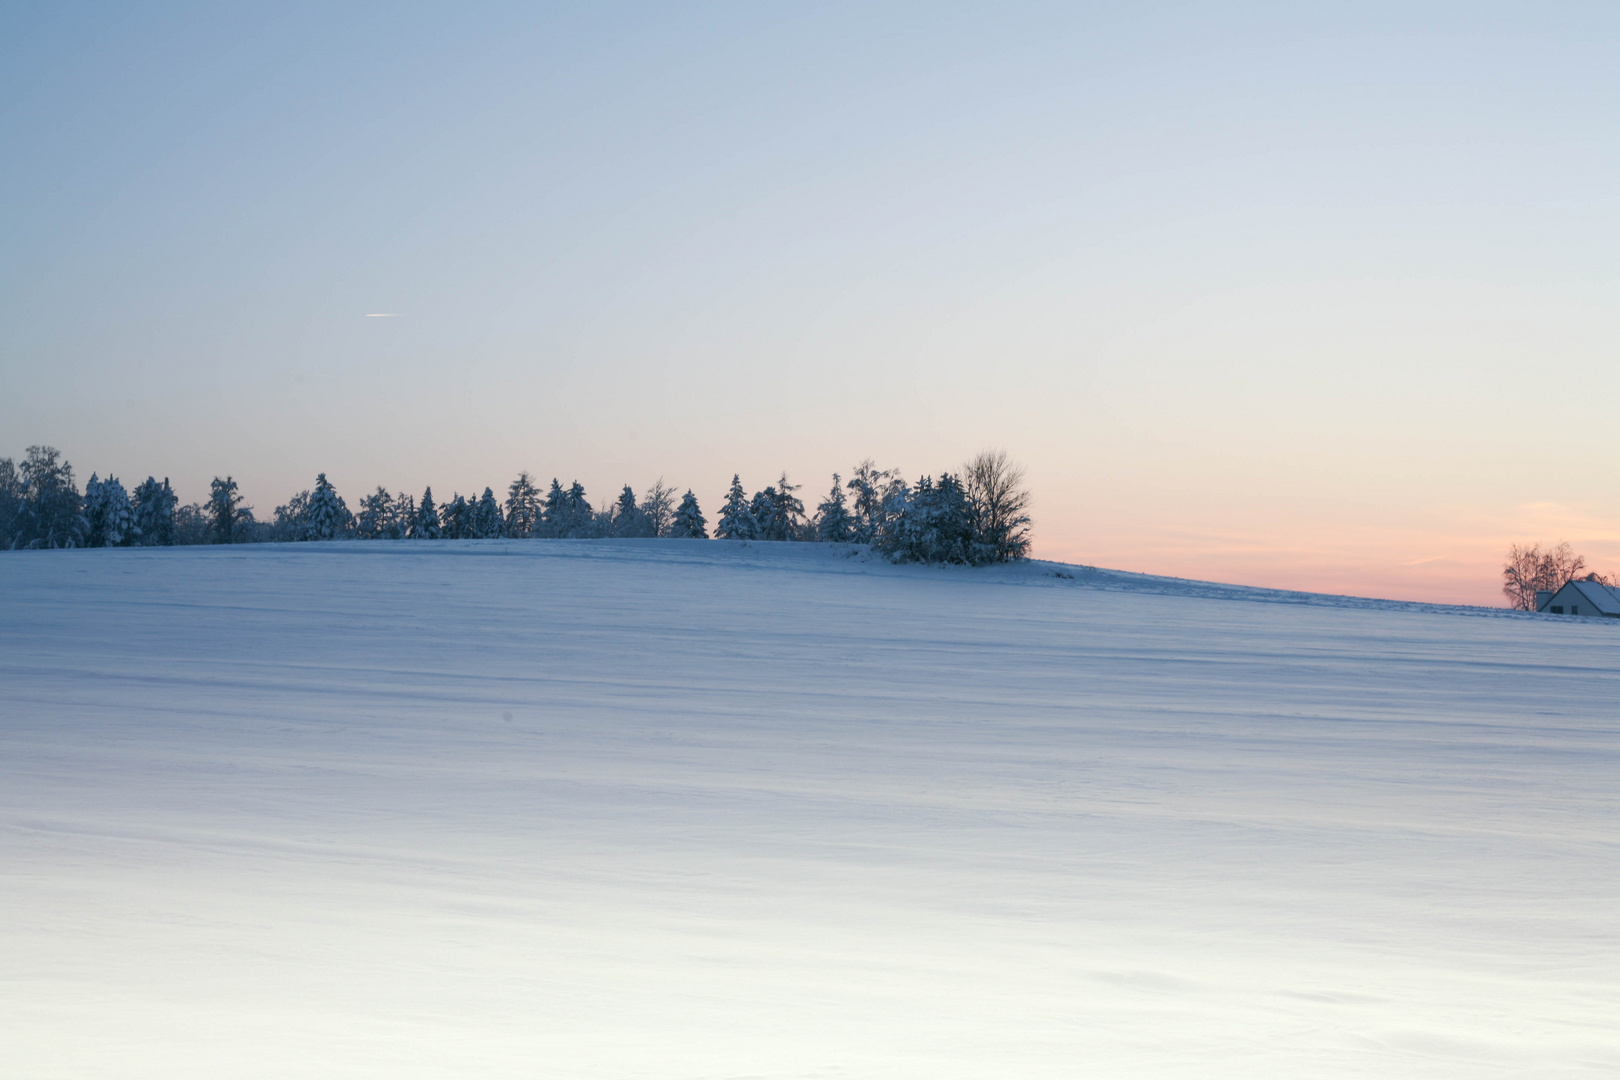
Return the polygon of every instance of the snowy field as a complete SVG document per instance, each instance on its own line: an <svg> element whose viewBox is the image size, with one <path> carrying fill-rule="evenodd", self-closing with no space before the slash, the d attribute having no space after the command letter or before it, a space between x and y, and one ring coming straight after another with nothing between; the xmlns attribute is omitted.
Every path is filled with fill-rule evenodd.
<svg viewBox="0 0 1620 1080"><path fill-rule="evenodd" d="M989 570L895 568L813 544L493 541L0 553L0 1077L60 1077L1545 1077L1620 1076L1620 625L1210 586L1040 564Z"/></svg>

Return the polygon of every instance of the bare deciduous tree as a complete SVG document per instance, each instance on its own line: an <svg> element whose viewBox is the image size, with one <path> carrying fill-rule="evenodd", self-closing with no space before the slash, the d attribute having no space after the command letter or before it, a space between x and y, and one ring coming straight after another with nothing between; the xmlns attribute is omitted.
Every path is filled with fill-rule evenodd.
<svg viewBox="0 0 1620 1080"><path fill-rule="evenodd" d="M1535 611L1536 592L1541 590L1556 591L1572 580L1579 578L1586 565L1583 557L1575 553L1569 543L1561 542L1543 551L1538 544L1511 546L1503 568L1503 591L1511 608L1526 611ZM1590 573L1583 578L1609 585L1609 580L1600 574Z"/></svg>
<svg viewBox="0 0 1620 1080"><path fill-rule="evenodd" d="M982 451L962 468L962 477L968 501L974 517L974 530L980 542L989 548L987 561L1002 562L1025 558L1029 550L1031 520L1027 512L1030 496L1024 485L1024 470L1010 461L1004 451Z"/></svg>

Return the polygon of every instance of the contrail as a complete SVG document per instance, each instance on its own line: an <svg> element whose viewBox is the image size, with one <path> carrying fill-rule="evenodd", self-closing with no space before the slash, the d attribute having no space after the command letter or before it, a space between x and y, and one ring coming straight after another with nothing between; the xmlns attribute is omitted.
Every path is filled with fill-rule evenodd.
<svg viewBox="0 0 1620 1080"><path fill-rule="evenodd" d="M366 313L364 317L373 318L399 317L398 313Z"/></svg>

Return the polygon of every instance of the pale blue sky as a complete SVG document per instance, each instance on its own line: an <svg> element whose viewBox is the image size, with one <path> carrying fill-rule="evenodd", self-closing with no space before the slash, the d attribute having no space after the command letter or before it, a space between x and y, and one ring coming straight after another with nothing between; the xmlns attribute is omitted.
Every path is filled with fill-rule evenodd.
<svg viewBox="0 0 1620 1080"><path fill-rule="evenodd" d="M518 469L583 480L596 498L661 476L714 502L734 470L756 488L786 469L818 498L830 472L869 455L914 474L949 467L983 445L1004 446L1032 470L1043 553L1132 568L1343 590L1490 600L1497 546L1561 533L1620 565L1620 440L1603 417L1616 387L1616 286L1620 281L1620 8L1592 5L1112 5L558 8L389 5L113 8L7 5L0 27L0 455L48 441L89 472L172 475L189 499L215 474L233 473L262 514L325 470L352 501L373 485L466 491L505 484Z"/></svg>

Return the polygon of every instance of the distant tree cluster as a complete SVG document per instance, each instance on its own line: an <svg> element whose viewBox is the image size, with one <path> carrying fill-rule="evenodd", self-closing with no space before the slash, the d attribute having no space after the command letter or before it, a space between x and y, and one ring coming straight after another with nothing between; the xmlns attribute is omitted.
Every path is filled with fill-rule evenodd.
<svg viewBox="0 0 1620 1080"><path fill-rule="evenodd" d="M1616 583L1607 576L1593 572L1582 573L1587 569L1585 559L1574 552L1569 542L1561 542L1544 550L1537 543L1526 546L1513 545L1508 552L1503 569L1503 590L1510 607L1516 610L1531 611L1536 610L1536 595L1538 591L1556 591L1572 580L1593 581L1612 586Z"/></svg>
<svg viewBox="0 0 1620 1080"><path fill-rule="evenodd" d="M168 482L149 477L130 492L117 478L92 476L80 495L70 466L54 448L33 446L20 466L0 458L0 548L20 548L290 542L346 539L430 539L658 537L708 539L708 523L691 489L679 496L660 479L638 497L630 484L601 508L593 508L578 480L565 487L555 478L544 495L529 472L520 473L500 500L489 486L478 496L455 495L436 503L430 487L418 498L380 488L360 498L354 513L322 472L313 485L276 508L271 522L258 521L231 477L213 479L207 503L180 505ZM894 561L977 565L1025 558L1030 544L1029 499L1020 470L1001 453L983 453L956 472L910 482L865 460L846 482L835 473L829 495L809 514L786 475L750 496L735 475L713 534L722 539L868 544Z"/></svg>

